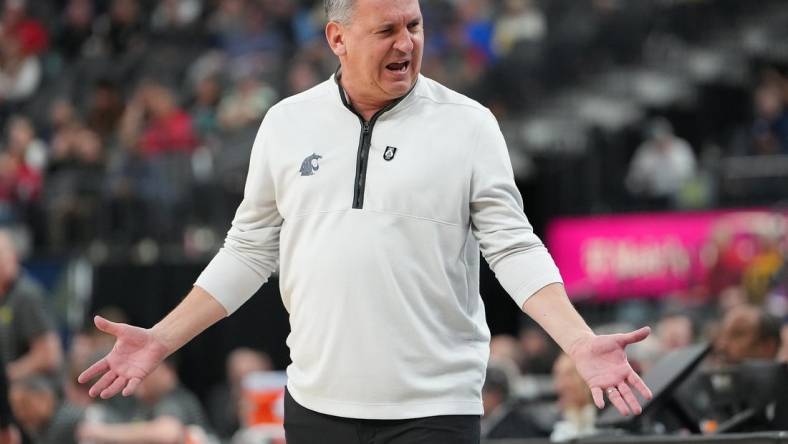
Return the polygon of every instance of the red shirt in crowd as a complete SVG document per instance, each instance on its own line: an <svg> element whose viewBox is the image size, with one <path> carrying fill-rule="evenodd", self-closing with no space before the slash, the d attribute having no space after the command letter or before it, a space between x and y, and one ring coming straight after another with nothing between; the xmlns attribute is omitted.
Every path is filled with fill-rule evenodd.
<svg viewBox="0 0 788 444"><path fill-rule="evenodd" d="M190 115L181 110L177 110L166 116L157 118L151 121L146 129L144 130L140 140L140 147L141 151L145 156L150 157L162 153L176 151L191 152L198 144L198 138L193 128Z"/></svg>

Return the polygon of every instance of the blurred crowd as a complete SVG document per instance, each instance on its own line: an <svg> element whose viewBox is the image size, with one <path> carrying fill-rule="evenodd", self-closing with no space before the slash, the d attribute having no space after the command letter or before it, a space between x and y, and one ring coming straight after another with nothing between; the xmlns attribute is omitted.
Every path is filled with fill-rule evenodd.
<svg viewBox="0 0 788 444"><path fill-rule="evenodd" d="M0 15L0 223L24 226L39 253L67 254L89 250L99 259L141 245L153 245L157 254L170 246L190 257L208 254L216 248L240 199L251 142L266 110L279 99L306 89L328 78L338 66L324 41L322 0L63 0L48 2L5 0ZM645 45L670 29L657 15L666 4L657 0L629 3L612 0L555 1L519 0L423 0L422 6L427 32L423 73L488 105L503 122L514 121L605 66L638 62ZM655 203L654 208L689 207L714 204L714 150L690 145L668 119L657 117L643 126L641 141L625 149L632 154L627 173L606 159L609 177L626 177L613 186L627 190L635 202ZM753 112L741 124L733 153L768 155L788 152L788 83L779 69L770 69L752 89ZM736 2L718 1L719 11L738 11ZM516 150L517 140L509 140L511 149ZM515 155L516 172L522 168Z"/></svg>

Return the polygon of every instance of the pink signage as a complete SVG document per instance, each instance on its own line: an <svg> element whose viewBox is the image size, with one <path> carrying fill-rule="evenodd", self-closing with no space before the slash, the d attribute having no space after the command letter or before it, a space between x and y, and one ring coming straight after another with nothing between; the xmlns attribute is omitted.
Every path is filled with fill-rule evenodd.
<svg viewBox="0 0 788 444"><path fill-rule="evenodd" d="M776 213L762 210L720 212L635 214L556 219L548 228L546 242L561 271L568 293L574 297L593 297L608 299L640 296L656 297L693 288L703 288L707 291L716 291L736 282L753 262L763 255L785 250L788 213Z"/></svg>

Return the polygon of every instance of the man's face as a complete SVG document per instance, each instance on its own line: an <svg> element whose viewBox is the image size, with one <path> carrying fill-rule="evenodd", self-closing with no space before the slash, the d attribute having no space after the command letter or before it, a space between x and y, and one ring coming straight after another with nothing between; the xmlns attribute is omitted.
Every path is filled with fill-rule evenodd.
<svg viewBox="0 0 788 444"><path fill-rule="evenodd" d="M415 82L420 72L424 40L422 17L418 0L357 0L350 23L340 26L344 41L343 51L338 54L342 63L343 78L353 81L354 91L362 95L363 99L386 101L395 99L407 93Z"/></svg>
<svg viewBox="0 0 788 444"><path fill-rule="evenodd" d="M730 310L724 317L719 335L715 343L715 350L721 360L727 364L737 364L749 359L774 359L767 346L758 339L759 315L757 311L748 307L737 307Z"/></svg>

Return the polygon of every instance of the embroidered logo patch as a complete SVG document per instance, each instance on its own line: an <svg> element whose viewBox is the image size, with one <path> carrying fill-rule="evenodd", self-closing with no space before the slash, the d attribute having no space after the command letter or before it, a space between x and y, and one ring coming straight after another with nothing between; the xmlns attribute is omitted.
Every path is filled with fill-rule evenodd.
<svg viewBox="0 0 788 444"><path fill-rule="evenodd" d="M317 170L319 170L319 160L323 157L314 153L313 154L304 159L302 163L300 168L300 172L301 176L309 176L314 175Z"/></svg>
<svg viewBox="0 0 788 444"><path fill-rule="evenodd" d="M384 152L383 156L384 160L389 161L391 161L394 157L397 151L397 147L387 146Z"/></svg>

